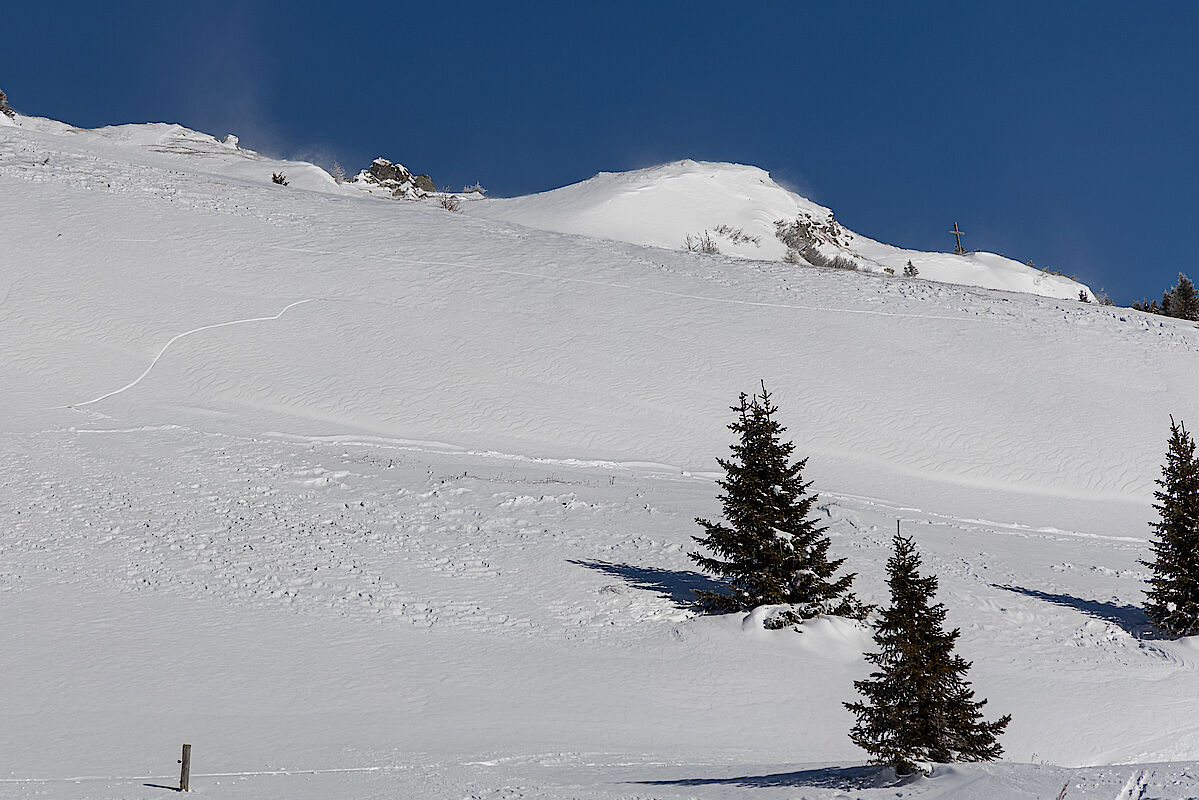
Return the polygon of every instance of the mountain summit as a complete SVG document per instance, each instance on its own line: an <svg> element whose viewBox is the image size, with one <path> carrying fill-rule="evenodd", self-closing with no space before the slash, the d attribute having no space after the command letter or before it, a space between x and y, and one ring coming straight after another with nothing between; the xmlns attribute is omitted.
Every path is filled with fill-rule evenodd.
<svg viewBox="0 0 1199 800"><path fill-rule="evenodd" d="M673 249L700 249L747 259L777 261L787 258L789 248L778 235L779 225L798 222L817 254L817 262L835 263L863 271L901 275L910 261L922 279L1076 300L1087 287L1069 278L1048 274L994 253L974 252L961 255L915 251L887 245L843 228L830 210L778 185L765 170L749 165L685 160L627 172L602 172L588 180L543 193L508 199L496 199L470 205L473 214L539 229Z"/></svg>

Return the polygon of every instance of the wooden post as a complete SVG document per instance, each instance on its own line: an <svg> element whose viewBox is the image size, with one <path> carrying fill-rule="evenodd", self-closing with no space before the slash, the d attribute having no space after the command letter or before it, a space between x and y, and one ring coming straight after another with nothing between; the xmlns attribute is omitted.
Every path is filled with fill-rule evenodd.
<svg viewBox="0 0 1199 800"><path fill-rule="evenodd" d="M183 744L182 749L180 783L180 792L189 792L190 769L191 763L191 744Z"/></svg>

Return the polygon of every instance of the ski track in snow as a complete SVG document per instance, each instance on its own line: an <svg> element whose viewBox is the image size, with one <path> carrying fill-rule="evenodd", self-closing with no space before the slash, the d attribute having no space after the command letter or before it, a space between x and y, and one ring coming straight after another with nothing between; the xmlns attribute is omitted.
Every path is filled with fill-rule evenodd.
<svg viewBox="0 0 1199 800"><path fill-rule="evenodd" d="M120 388L90 400L82 402L56 407L60 409L73 408L79 408L96 403L122 393L134 387L150 374L159 361L176 342L189 336L202 332L219 328L255 322L275 321L279 319L291 308L313 301L313 297L291 303L273 316L240 319L198 327L179 334L170 339L160 350L143 372L131 382Z"/></svg>

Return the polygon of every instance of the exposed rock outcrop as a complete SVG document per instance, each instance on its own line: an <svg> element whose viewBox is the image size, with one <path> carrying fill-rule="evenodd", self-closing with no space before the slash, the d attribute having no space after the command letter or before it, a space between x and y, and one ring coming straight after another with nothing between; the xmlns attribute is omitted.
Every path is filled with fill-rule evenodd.
<svg viewBox="0 0 1199 800"><path fill-rule="evenodd" d="M357 174L354 181L367 184L367 188L377 187L388 191L395 196L416 198L423 197L434 192L434 183L426 173L415 177L403 164L394 163L384 158L376 158L369 168Z"/></svg>
<svg viewBox="0 0 1199 800"><path fill-rule="evenodd" d="M15 111L8 105L7 99L5 93L0 89L0 113L11 119L15 119L16 115Z"/></svg>

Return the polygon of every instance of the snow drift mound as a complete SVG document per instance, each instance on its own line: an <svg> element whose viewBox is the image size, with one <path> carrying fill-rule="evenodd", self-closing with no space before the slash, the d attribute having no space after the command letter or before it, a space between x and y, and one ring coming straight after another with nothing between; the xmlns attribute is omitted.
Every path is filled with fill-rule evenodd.
<svg viewBox="0 0 1199 800"><path fill-rule="evenodd" d="M81 180L104 177L106 185L117 178L117 191L126 191L137 185L145 186L144 180L130 184L125 173L130 163L142 165L137 169L165 170L166 175L187 175L236 181L248 185L270 184L273 173L285 174L290 189L344 195L358 193L338 184L326 170L308 162L274 158L240 146L238 136L230 133L220 138L174 123L154 122L125 124L85 129L47 118L20 116L19 126L27 135L22 141L29 143L47 137L47 156L57 152L83 161L77 165L76 177ZM159 181L164 186L170 181Z"/></svg>
<svg viewBox="0 0 1199 800"><path fill-rule="evenodd" d="M685 160L651 168L620 173L601 173L590 179L558 189L524 197L491 200L471 206L472 213L540 229L672 249L701 249L749 259L776 261L787 257L789 247L776 235L776 221L800 222L811 234L817 262L837 260L865 271L902 275L909 260L922 278L950 283L1073 299L1088 288L1068 278L1046 274L1003 256L982 252L959 255L914 251L883 244L846 230L835 221L832 211L777 185L766 171L754 166Z"/></svg>

